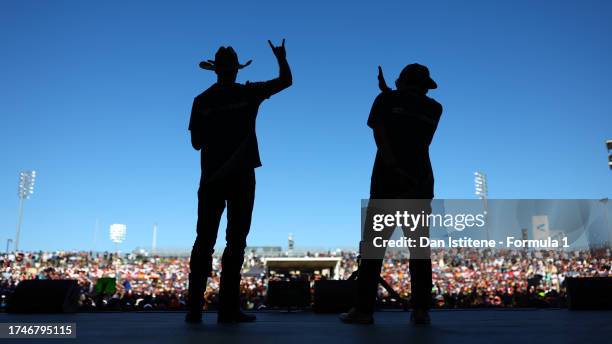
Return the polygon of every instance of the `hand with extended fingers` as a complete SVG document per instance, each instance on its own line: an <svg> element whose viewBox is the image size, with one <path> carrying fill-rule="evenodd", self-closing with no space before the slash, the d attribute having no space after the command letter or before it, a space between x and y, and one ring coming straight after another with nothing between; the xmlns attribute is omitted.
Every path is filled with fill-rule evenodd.
<svg viewBox="0 0 612 344"><path fill-rule="evenodd" d="M268 40L268 42L277 60L282 60L286 58L285 41L285 39L283 39L281 45L279 46L274 46L270 40Z"/></svg>

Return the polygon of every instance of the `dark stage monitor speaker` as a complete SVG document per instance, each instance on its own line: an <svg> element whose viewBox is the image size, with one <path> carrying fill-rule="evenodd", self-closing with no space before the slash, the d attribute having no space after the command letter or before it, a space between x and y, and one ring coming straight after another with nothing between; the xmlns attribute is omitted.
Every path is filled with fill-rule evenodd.
<svg viewBox="0 0 612 344"><path fill-rule="evenodd" d="M269 281L267 293L267 305L270 307L281 307L285 308L294 307L306 307L310 306L311 300L310 285L310 281Z"/></svg>
<svg viewBox="0 0 612 344"><path fill-rule="evenodd" d="M567 296L568 308L572 310L591 310L612 309L612 277L593 277L591 278L567 278L566 281Z"/></svg>
<svg viewBox="0 0 612 344"><path fill-rule="evenodd" d="M314 291L314 303L313 308L316 313L336 313L345 312L355 305L357 293L357 280L319 280L315 282Z"/></svg>
<svg viewBox="0 0 612 344"><path fill-rule="evenodd" d="M78 302L79 294L77 280L24 280L19 283L8 301L7 312L12 313L69 313L76 312L78 308Z"/></svg>

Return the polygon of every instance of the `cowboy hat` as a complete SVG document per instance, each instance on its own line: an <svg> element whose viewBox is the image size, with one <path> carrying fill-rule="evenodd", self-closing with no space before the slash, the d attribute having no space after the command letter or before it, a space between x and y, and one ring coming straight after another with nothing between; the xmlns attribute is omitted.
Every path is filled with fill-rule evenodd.
<svg viewBox="0 0 612 344"><path fill-rule="evenodd" d="M225 47L221 46L218 50L215 55L215 59L203 61L199 63L200 68L207 70L218 71L225 71L238 70L243 68L251 64L252 60L247 61L245 64L239 64L237 54L231 46Z"/></svg>

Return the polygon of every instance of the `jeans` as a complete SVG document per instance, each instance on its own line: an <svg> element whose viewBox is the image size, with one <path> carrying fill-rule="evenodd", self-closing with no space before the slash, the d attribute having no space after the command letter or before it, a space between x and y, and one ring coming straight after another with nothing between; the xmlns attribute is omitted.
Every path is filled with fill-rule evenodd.
<svg viewBox="0 0 612 344"><path fill-rule="evenodd" d="M227 206L226 246L222 256L222 269L219 296L219 312L235 312L239 310L240 304L240 290L241 270L244 259L244 251L246 247L246 239L250 229L255 193L255 173L253 169L245 171L240 171L208 183L203 177L198 192L198 206L197 235L191 252L189 284L189 297L188 308L193 311L201 311L203 304L203 295L205 290L207 278L211 275L212 267L212 257L222 214Z"/></svg>
<svg viewBox="0 0 612 344"><path fill-rule="evenodd" d="M361 248L369 245L365 259L363 251L360 261L357 278L358 297L356 307L360 312L373 313L378 288L380 273L386 248L374 248L371 244L373 238L379 236L383 239L389 239L396 228L387 228L380 232L375 233L371 230L372 226L371 217L378 211L371 205L377 201L373 200L367 208L365 227ZM432 270L430 254L430 247L410 247L409 267L411 286L411 304L414 309L429 309L431 305L432 275ZM397 210L405 210L417 215L423 211L426 215L431 213L430 199L410 200L405 202L406 206L402 206L397 209L384 209L391 213ZM419 241L419 236L429 237L429 228L425 226L412 231L403 228L405 236Z"/></svg>

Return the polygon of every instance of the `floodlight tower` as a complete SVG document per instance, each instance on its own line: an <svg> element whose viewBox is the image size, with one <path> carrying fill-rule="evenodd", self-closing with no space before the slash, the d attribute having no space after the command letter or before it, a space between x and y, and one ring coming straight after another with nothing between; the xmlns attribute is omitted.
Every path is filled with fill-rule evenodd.
<svg viewBox="0 0 612 344"><path fill-rule="evenodd" d="M20 172L19 176L18 193L19 201L18 214L18 218L16 230L16 235L14 245L15 251L18 251L19 247L19 242L22 222L23 218L23 214L24 200L28 199L34 192L34 187L36 175L36 171L32 170L26 170Z"/></svg>
<svg viewBox="0 0 612 344"><path fill-rule="evenodd" d="M607 140L606 142L606 146L608 153L608 165L611 170L612 170L612 140Z"/></svg>
<svg viewBox="0 0 612 344"><path fill-rule="evenodd" d="M154 256L155 255L157 247L157 235L158 227L157 223L154 223L153 227L152 240L151 252Z"/></svg>
<svg viewBox="0 0 612 344"><path fill-rule="evenodd" d="M110 239L112 241L116 244L116 251L119 252L119 246L125 239L127 230L127 226L124 224L111 224L109 229Z"/></svg>
<svg viewBox="0 0 612 344"><path fill-rule="evenodd" d="M606 198L600 199L599 202L602 203L604 213L605 225L606 230L608 235L608 247L612 247L611 231L610 231L608 215L608 204L609 200L606 196Z"/></svg>
<svg viewBox="0 0 612 344"><path fill-rule="evenodd" d="M288 253L290 256L293 252L295 243L293 234L291 233L289 233L288 238Z"/></svg>
<svg viewBox="0 0 612 344"><path fill-rule="evenodd" d="M488 209L488 201L487 203L488 195L488 187L486 174L479 171L474 172L475 180L474 178L475 188L475 193L483 202L485 217L486 235L487 240L489 240L489 233L488 226L486 226L486 221Z"/></svg>
<svg viewBox="0 0 612 344"><path fill-rule="evenodd" d="M125 240L127 228L126 224L111 224L109 229L110 239L112 241L116 244L116 253L114 261L118 260L119 249L119 245ZM115 274L118 281L120 278L119 267L113 262L115 269Z"/></svg>
<svg viewBox="0 0 612 344"><path fill-rule="evenodd" d="M99 225L99 220L100 219L96 218L93 235L93 252L95 253L97 248L97 244Z"/></svg>

